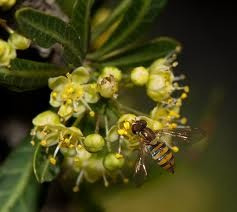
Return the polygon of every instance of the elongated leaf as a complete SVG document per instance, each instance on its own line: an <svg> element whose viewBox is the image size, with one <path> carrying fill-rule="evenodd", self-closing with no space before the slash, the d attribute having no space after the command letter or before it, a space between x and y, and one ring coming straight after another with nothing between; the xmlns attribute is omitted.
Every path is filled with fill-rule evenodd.
<svg viewBox="0 0 237 212"><path fill-rule="evenodd" d="M35 150L33 161L33 165L34 173L38 182L42 183L45 182L49 182L51 181L59 174L60 170L58 163L55 165L50 164L49 159L49 155L45 153L45 148L44 148L38 143Z"/></svg>
<svg viewBox="0 0 237 212"><path fill-rule="evenodd" d="M168 0L137 0L133 1L126 13L122 21L118 27L113 33L109 39L104 45L103 47L93 54L92 53L91 58L98 59L103 55L119 47L121 48L121 46L135 41L139 39L144 33L160 12L165 5Z"/></svg>
<svg viewBox="0 0 237 212"><path fill-rule="evenodd" d="M132 2L132 0L122 0L119 4L112 12L110 16L102 23L96 27L92 30L92 40L94 40L105 31L117 20L124 14L129 7Z"/></svg>
<svg viewBox="0 0 237 212"><path fill-rule="evenodd" d="M106 60L102 63L102 65L107 66L130 67L142 65L149 63L159 58L164 57L170 54L180 51L181 46L180 45L177 41L170 38L164 38L166 37L162 38L158 38L149 42L145 44L132 49L131 49L122 55ZM113 53L111 53L112 57Z"/></svg>
<svg viewBox="0 0 237 212"><path fill-rule="evenodd" d="M90 20L91 8L93 4L94 0L77 0L74 6L73 11L71 22L71 25L76 29L77 33L80 37L81 43L81 45L84 55L87 51L89 38L90 24Z"/></svg>
<svg viewBox="0 0 237 212"><path fill-rule="evenodd" d="M11 67L9 68L4 67L0 67L0 85L1 85L15 91L22 91L33 90L47 85L48 81L48 78L53 77L54 77L67 73L67 70L64 69L51 64L37 62L26 60L20 59L16 59L11 62Z"/></svg>
<svg viewBox="0 0 237 212"><path fill-rule="evenodd" d="M30 144L29 139L26 139L23 144L19 147L13 152L12 152L3 165L0 169L0 212L12 212L16 211L33 212L38 211L36 210L37 204L38 188L38 184L34 178L33 173L32 167L33 149Z"/></svg>
<svg viewBox="0 0 237 212"><path fill-rule="evenodd" d="M40 46L46 48L50 48L53 44L58 43L62 45L67 51L65 53L70 55L66 55L68 65L75 67L79 66L82 62L84 56L81 50L80 45L80 39L73 27L56 17L45 14L36 10L27 8L23 8L16 12L16 18L19 26L24 35L30 38L34 42Z"/></svg>
<svg viewBox="0 0 237 212"><path fill-rule="evenodd" d="M73 9L74 3L75 5L76 0L56 0L56 1L60 7L62 11L70 17L71 17Z"/></svg>

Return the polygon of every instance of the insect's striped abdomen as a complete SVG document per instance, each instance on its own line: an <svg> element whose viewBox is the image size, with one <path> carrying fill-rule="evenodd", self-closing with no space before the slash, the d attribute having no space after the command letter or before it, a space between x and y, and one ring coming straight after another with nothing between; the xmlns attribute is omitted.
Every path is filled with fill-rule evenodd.
<svg viewBox="0 0 237 212"><path fill-rule="evenodd" d="M149 145L148 150L149 150L151 155L153 159L157 161L158 165L160 166L164 169L172 173L174 173L174 157L172 152L165 143L158 142L156 145Z"/></svg>

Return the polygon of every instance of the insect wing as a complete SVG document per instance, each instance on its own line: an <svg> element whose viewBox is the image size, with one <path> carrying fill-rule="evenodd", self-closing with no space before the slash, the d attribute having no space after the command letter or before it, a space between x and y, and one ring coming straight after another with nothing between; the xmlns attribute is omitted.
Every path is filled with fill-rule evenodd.
<svg viewBox="0 0 237 212"><path fill-rule="evenodd" d="M205 132L201 129L200 128L182 127L177 127L179 128L169 129L164 129L157 131L157 135L162 139L171 143L176 146L179 146L193 144L198 142L205 138L206 136Z"/></svg>
<svg viewBox="0 0 237 212"><path fill-rule="evenodd" d="M137 187L141 186L145 181L147 177L147 172L145 163L144 159L144 155L140 155L137 160L135 167L134 177L134 181Z"/></svg>

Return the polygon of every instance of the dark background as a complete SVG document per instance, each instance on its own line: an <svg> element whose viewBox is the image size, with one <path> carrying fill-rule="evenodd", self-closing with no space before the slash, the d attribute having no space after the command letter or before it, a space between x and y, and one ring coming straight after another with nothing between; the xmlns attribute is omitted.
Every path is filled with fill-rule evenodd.
<svg viewBox="0 0 237 212"><path fill-rule="evenodd" d="M183 51L179 58L180 65L177 69L187 75L187 81L190 85L191 89L190 97L184 107L183 113L189 118L191 125L200 126L209 133L208 148L191 157L184 157L178 171L174 177L162 177L156 180L155 178L138 190L133 189L117 191L111 196L109 191L102 191L106 194L99 198L109 211L117 211L135 209L139 211L151 210L164 211L237 211L237 207L235 202L237 194L236 189L237 170L236 161L237 146L236 131L237 105L235 88L237 66L236 51L236 8L232 1L220 1L212 2L208 1L184 0L174 1L170 0L166 8L153 28L153 34L169 36L176 38L183 44ZM31 118L48 107L48 88L42 89L34 92L20 93L14 93L0 87L0 159L2 160L13 146L23 137L31 126Z"/></svg>

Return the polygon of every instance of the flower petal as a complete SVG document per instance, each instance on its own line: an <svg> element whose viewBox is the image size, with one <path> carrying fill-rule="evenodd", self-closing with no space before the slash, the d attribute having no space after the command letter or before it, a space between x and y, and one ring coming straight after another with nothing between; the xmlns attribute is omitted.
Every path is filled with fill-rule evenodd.
<svg viewBox="0 0 237 212"><path fill-rule="evenodd" d="M97 87L96 83L92 83L94 84L88 84L83 86L84 92L85 92L84 95L84 100L89 103L95 103L99 100L99 96L97 91Z"/></svg>
<svg viewBox="0 0 237 212"><path fill-rule="evenodd" d="M87 68L83 67L80 67L76 69L72 72L71 76L72 78L73 83L74 82L75 83L84 84L88 82L90 78L89 70Z"/></svg>
<svg viewBox="0 0 237 212"><path fill-rule="evenodd" d="M68 79L67 78L63 76L58 76L60 77L49 78L48 82L49 88L53 89L52 90L59 87L64 86L68 81Z"/></svg>

